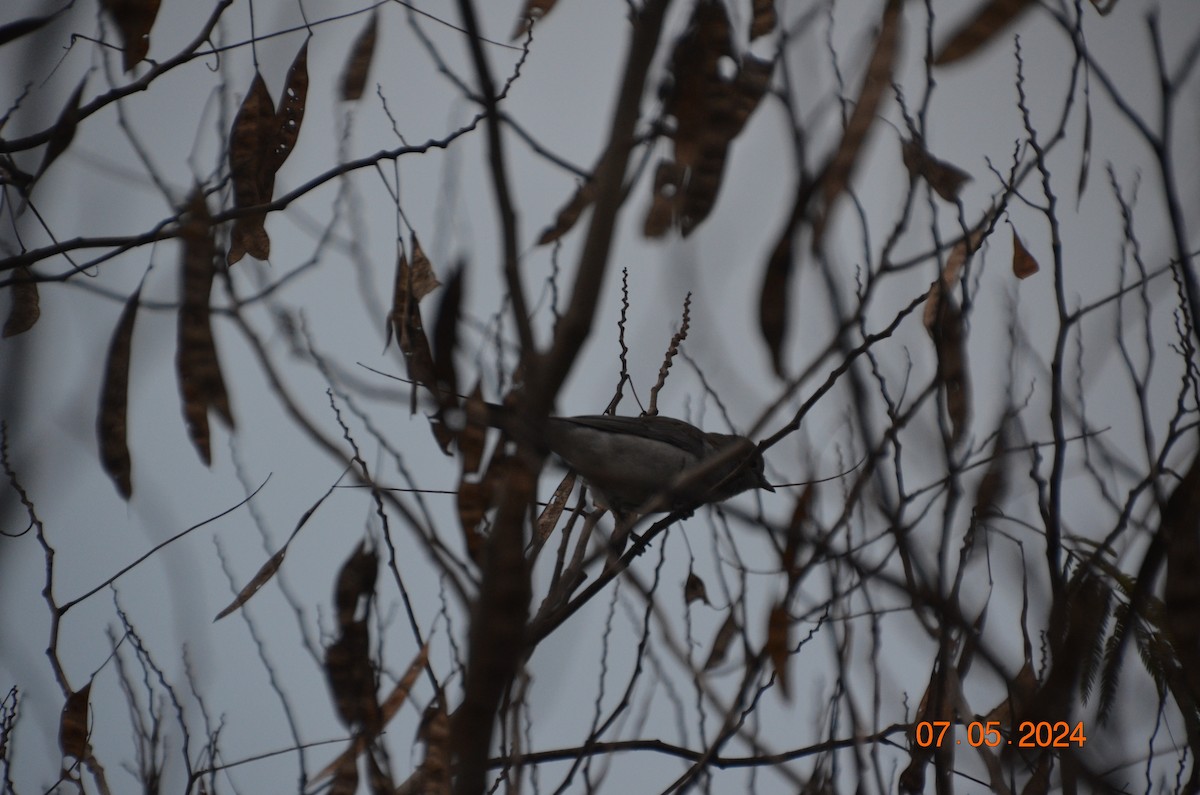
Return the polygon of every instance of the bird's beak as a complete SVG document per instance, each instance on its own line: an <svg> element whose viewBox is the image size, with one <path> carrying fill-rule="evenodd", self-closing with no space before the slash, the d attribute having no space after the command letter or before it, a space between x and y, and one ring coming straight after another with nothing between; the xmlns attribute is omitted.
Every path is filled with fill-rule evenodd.
<svg viewBox="0 0 1200 795"><path fill-rule="evenodd" d="M765 475L760 474L758 480L758 486L762 489L773 493L776 491L774 487L770 482L766 480Z"/></svg>

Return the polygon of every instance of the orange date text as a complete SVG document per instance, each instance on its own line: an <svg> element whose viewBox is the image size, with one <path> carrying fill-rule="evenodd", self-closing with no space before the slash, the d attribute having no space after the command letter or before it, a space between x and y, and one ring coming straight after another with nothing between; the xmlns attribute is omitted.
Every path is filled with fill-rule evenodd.
<svg viewBox="0 0 1200 795"><path fill-rule="evenodd" d="M1064 721L1021 721L1015 732L1002 733L999 721L972 721L965 724L958 724L966 729L965 744L974 747L993 747L1009 745L1021 748L1056 748L1083 747L1086 738L1082 721L1072 725ZM949 721L920 721L913 727L913 739L920 748L941 747L947 743L964 745L964 738L956 738L950 729L953 724Z"/></svg>

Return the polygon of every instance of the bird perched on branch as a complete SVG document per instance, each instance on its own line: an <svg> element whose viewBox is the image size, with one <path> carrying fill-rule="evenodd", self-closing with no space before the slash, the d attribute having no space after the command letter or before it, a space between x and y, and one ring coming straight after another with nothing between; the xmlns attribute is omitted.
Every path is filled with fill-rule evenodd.
<svg viewBox="0 0 1200 795"><path fill-rule="evenodd" d="M764 459L758 447L746 437L730 434L708 433L682 420L659 416L634 417L602 415L546 418L542 423L525 422L505 406L487 404L486 424L503 430L514 438L555 454L588 483L598 505L623 513L676 510L721 501L753 488L775 491L764 475Z"/></svg>

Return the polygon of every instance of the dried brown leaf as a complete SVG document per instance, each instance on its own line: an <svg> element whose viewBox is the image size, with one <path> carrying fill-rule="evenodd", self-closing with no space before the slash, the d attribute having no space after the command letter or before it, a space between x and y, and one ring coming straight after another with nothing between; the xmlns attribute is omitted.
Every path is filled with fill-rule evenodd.
<svg viewBox="0 0 1200 795"><path fill-rule="evenodd" d="M79 121L79 114L81 98L86 82L86 75L71 95L62 110L49 136L42 161L37 172L37 177L41 176L48 168L68 147L74 138Z"/></svg>
<svg viewBox="0 0 1200 795"><path fill-rule="evenodd" d="M2 333L4 339L29 331L40 317L40 299L36 280L31 270L24 265L14 270L10 294L12 302L9 314Z"/></svg>
<svg viewBox="0 0 1200 795"><path fill-rule="evenodd" d="M113 19L117 26L124 44L123 49L124 70L128 72L147 55L150 44L150 33L159 10L160 0L101 0L102 6Z"/></svg>
<svg viewBox="0 0 1200 795"><path fill-rule="evenodd" d="M723 3L696 3L688 31L676 42L671 59L671 79L664 103L664 113L676 119L673 133L675 171L660 165L656 178L655 197L643 226L649 236L659 236L675 224L685 237L708 216L715 204L723 176L729 146L741 130L767 90L774 64L748 54L736 59L728 16ZM733 75L725 74L728 61L738 64Z"/></svg>
<svg viewBox="0 0 1200 795"><path fill-rule="evenodd" d="M712 606L708 598L704 581L693 572L689 572L684 590L685 604L689 604L695 601L702 601L707 605Z"/></svg>
<svg viewBox="0 0 1200 795"><path fill-rule="evenodd" d="M823 176L822 195L823 208L814 228L814 248L821 239L835 201L846 189L868 134L878 116L879 107L885 92L891 84L899 44L902 3L898 0L889 0L884 10L880 29L862 86L838 146Z"/></svg>
<svg viewBox="0 0 1200 795"><path fill-rule="evenodd" d="M791 620L785 605L777 604L772 609L769 616L765 651L771 661L776 674L776 680L779 684L785 700L790 701L790 689L787 665L790 653L790 643L789 639Z"/></svg>
<svg viewBox="0 0 1200 795"><path fill-rule="evenodd" d="M287 549L286 545L277 551L263 564L255 575L239 592L231 603L217 614L214 619L214 623L239 609L267 583L272 579L282 565Z"/></svg>
<svg viewBox="0 0 1200 795"><path fill-rule="evenodd" d="M421 792L427 795L450 795L451 791L451 723L442 699L438 698L426 711L418 731L418 737L426 746L425 757L420 766L417 775L421 783Z"/></svg>
<svg viewBox="0 0 1200 795"><path fill-rule="evenodd" d="M191 438L205 464L211 465L210 436L208 418L208 409L215 409L230 429L235 425L216 352L211 326L210 299L215 267L216 248L212 235L211 221L202 190L197 188L193 193L183 218L180 236L183 248L180 310L178 324L177 371L186 424Z"/></svg>
<svg viewBox="0 0 1200 795"><path fill-rule="evenodd" d="M526 35L535 23L550 13L557 0L526 0L510 39L514 40Z"/></svg>
<svg viewBox="0 0 1200 795"><path fill-rule="evenodd" d="M340 95L342 100L351 101L360 99L364 91L373 56L377 38L378 22L378 12L373 10L368 21L353 43L350 53L342 72L340 83Z"/></svg>
<svg viewBox="0 0 1200 795"><path fill-rule="evenodd" d="M97 433L101 462L124 499L129 500L132 492L131 475L131 461L127 438L128 386L132 339L140 297L141 284L126 302L111 340L106 361L97 421Z"/></svg>
<svg viewBox="0 0 1200 795"><path fill-rule="evenodd" d="M794 267L793 233L789 226L777 241L766 267L760 295L759 318L760 329L770 355L774 372L782 379L785 375L783 360L783 349L792 301L790 294L791 277Z"/></svg>
<svg viewBox="0 0 1200 795"><path fill-rule="evenodd" d="M932 285L924 307L923 321L926 328L932 330L936 321L943 293L950 293L959 281L963 268L970 257L981 245L984 235L983 230L976 230L966 239L956 243L947 259L939 280Z"/></svg>
<svg viewBox="0 0 1200 795"><path fill-rule="evenodd" d="M229 155L230 174L233 183L235 207L240 208L253 207L270 201L274 186L274 155L278 126L274 105L262 75L256 71L251 87L236 115L230 132ZM248 253L260 260L268 259L270 251L270 241L265 229L265 216L261 211L235 218L227 261L232 266Z"/></svg>
<svg viewBox="0 0 1200 795"><path fill-rule="evenodd" d="M726 619L722 624L714 638L710 652L704 666L705 671L711 670L724 662L728 653L729 648L737 633L738 629L737 622L731 609Z"/></svg>
<svg viewBox="0 0 1200 795"><path fill-rule="evenodd" d="M271 162L268 167L274 175L293 151L300 131L304 116L309 79L307 65L307 52L310 39L306 39L297 53L289 69L276 113L276 130L270 151ZM265 202L271 200L272 190L267 190L259 200ZM273 175L270 184L273 188Z"/></svg>
<svg viewBox="0 0 1200 795"><path fill-rule="evenodd" d="M558 240L572 228L584 210L594 202L596 193L596 185L594 181L589 179L580 184L568 202L558 213L554 225L544 230L538 240L538 245L544 245Z"/></svg>
<svg viewBox="0 0 1200 795"><path fill-rule="evenodd" d="M950 164L933 157L919 142L905 139L902 143L902 155L904 164L910 174L924 179L943 200L953 203L957 201L963 184L971 180L971 176L964 171Z"/></svg>
<svg viewBox="0 0 1200 795"><path fill-rule="evenodd" d="M1012 231L1013 241L1013 273L1019 279L1024 279L1038 272L1040 268L1036 260L1028 251L1016 232L1014 227Z"/></svg>
<svg viewBox="0 0 1200 795"><path fill-rule="evenodd" d="M987 0L974 15L953 34L935 57L933 63L938 66L948 64L967 57L999 34L1020 15L1035 4L1030 0Z"/></svg>
<svg viewBox="0 0 1200 795"><path fill-rule="evenodd" d="M92 684L90 680L83 688L68 695L60 717L59 740L60 747L65 757L72 757L79 760L86 759L90 754L89 737L89 697Z"/></svg>
<svg viewBox="0 0 1200 795"><path fill-rule="evenodd" d="M429 644L427 640L404 674L389 694L382 704L382 723L386 726L398 712L405 702L418 677L427 665Z"/></svg>
<svg viewBox="0 0 1200 795"><path fill-rule="evenodd" d="M431 347L425 331L418 303L422 297L440 285L414 234L413 239L413 264L410 268L403 251L397 263L388 338L390 343L393 330L405 359L408 375L414 386L409 411L416 412L416 385L428 387L436 401L438 397L436 372Z"/></svg>
<svg viewBox="0 0 1200 795"><path fill-rule="evenodd" d="M777 17L774 0L752 0L752 15L749 34L749 39L753 41L761 36L771 32L777 26Z"/></svg>
<svg viewBox="0 0 1200 795"><path fill-rule="evenodd" d="M942 291L937 302L933 323L927 327L935 346L938 362L938 378L943 390L948 415L951 421L951 433L953 441L958 442L965 433L970 415L971 401L969 374L966 361L966 348L965 329L961 311L952 296Z"/></svg>

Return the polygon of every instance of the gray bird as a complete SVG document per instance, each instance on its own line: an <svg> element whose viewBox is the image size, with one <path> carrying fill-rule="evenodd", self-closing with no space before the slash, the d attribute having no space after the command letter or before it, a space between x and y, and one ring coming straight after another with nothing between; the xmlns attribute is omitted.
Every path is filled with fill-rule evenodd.
<svg viewBox="0 0 1200 795"><path fill-rule="evenodd" d="M547 418L539 429L524 435L511 410L488 403L488 424L525 439L558 456L590 485L598 505L620 512L636 512L659 494L667 498L655 508L660 512L722 501L753 488L775 491L764 475L764 456L747 437L730 434L707 433L682 420L659 416L632 417L601 415Z"/></svg>

